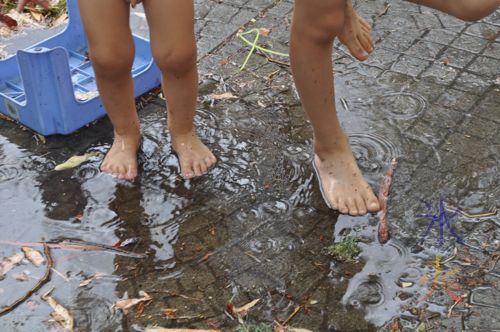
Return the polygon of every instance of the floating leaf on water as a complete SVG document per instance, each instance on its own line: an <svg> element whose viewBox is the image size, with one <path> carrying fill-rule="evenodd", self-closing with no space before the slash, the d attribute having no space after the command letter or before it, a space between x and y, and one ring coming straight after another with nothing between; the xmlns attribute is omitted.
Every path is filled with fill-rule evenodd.
<svg viewBox="0 0 500 332"><path fill-rule="evenodd" d="M50 296L51 290L40 297L49 304L54 311L50 315L67 331L73 331L74 325L74 319L68 310L58 303L54 298Z"/></svg>
<svg viewBox="0 0 500 332"><path fill-rule="evenodd" d="M0 276L4 275L9 271L16 265L20 263L23 259L24 258L24 254L22 253L18 253L13 255L12 256L3 258L0 262Z"/></svg>
<svg viewBox="0 0 500 332"><path fill-rule="evenodd" d="M80 92L75 94L76 99L79 101L86 101L95 97L99 96L99 92L97 91L91 91L87 92Z"/></svg>
<svg viewBox="0 0 500 332"><path fill-rule="evenodd" d="M128 299L123 299L116 302L112 307L121 310L126 316L127 314L129 309L134 306L142 302L150 301L151 297L145 292L140 290L139 294L142 298Z"/></svg>
<svg viewBox="0 0 500 332"><path fill-rule="evenodd" d="M42 254L38 251L29 247L22 247L22 251L24 252L24 256L34 265L38 267L42 265L45 261L45 259Z"/></svg>
<svg viewBox="0 0 500 332"><path fill-rule="evenodd" d="M74 168L87 161L91 158L96 156L99 154L92 152L94 153L89 153L79 156L73 156L63 163L58 165L53 169L56 171L60 171L69 169Z"/></svg>
<svg viewBox="0 0 500 332"><path fill-rule="evenodd" d="M100 279L104 274L99 272L97 273L96 273L89 278L83 281L79 284L79 287L83 287L89 285L93 280Z"/></svg>
<svg viewBox="0 0 500 332"><path fill-rule="evenodd" d="M29 275L25 272L21 272L23 273L19 273L15 275L14 274L14 278L18 281L25 282L23 281L28 281L30 279Z"/></svg>
<svg viewBox="0 0 500 332"><path fill-rule="evenodd" d="M410 282L401 281L399 285L400 285L400 287L404 288L408 288L414 285L414 283Z"/></svg>

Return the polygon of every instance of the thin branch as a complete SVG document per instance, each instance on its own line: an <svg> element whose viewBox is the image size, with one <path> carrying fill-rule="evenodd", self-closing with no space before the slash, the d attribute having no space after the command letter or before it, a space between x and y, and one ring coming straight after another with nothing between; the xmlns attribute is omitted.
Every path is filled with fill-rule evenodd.
<svg viewBox="0 0 500 332"><path fill-rule="evenodd" d="M25 301L41 288L45 284L50 280L51 272L54 264L48 245L44 242L44 252L47 259L47 268L44 275L32 289L31 289L23 296L10 305L5 307L0 310L0 317L7 313L13 310Z"/></svg>

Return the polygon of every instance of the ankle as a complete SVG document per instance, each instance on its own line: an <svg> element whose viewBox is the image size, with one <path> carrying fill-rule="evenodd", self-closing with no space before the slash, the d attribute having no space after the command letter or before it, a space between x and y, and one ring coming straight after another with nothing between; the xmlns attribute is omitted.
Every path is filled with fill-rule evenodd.
<svg viewBox="0 0 500 332"><path fill-rule="evenodd" d="M350 151L350 146L349 141L347 136L343 133L339 133L333 137L331 137L327 140L322 140L315 138L314 141L314 153L321 159L337 154L345 153L346 151Z"/></svg>

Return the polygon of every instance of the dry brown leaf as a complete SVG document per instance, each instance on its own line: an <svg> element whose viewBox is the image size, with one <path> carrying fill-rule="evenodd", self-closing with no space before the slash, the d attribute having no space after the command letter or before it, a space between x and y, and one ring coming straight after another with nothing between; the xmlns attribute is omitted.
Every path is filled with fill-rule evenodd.
<svg viewBox="0 0 500 332"><path fill-rule="evenodd" d="M66 22L68 19L69 18L67 13L65 13L61 15L53 22L52 26L57 26L62 24Z"/></svg>
<svg viewBox="0 0 500 332"><path fill-rule="evenodd" d="M100 279L104 274L99 272L97 273L96 273L87 279L83 281L79 284L79 287L83 287L89 285L93 280Z"/></svg>
<svg viewBox="0 0 500 332"><path fill-rule="evenodd" d="M36 9L30 9L29 11L31 15L37 22L41 22L43 20L43 16L41 12Z"/></svg>
<svg viewBox="0 0 500 332"><path fill-rule="evenodd" d="M16 265L20 263L24 257L24 253L18 253L8 257L4 257L0 263L0 276L4 275L9 271Z"/></svg>
<svg viewBox="0 0 500 332"><path fill-rule="evenodd" d="M234 312L236 313L247 312L253 307L260 301L260 299L256 299L248 303L243 306L238 308L234 308Z"/></svg>
<svg viewBox="0 0 500 332"><path fill-rule="evenodd" d="M169 308L165 309L163 309L162 312L165 317L172 319L176 319L177 317L177 309Z"/></svg>
<svg viewBox="0 0 500 332"><path fill-rule="evenodd" d="M27 273L23 272L21 273L16 274L15 273L14 278L17 280L22 282L27 281L30 279L29 275Z"/></svg>
<svg viewBox="0 0 500 332"><path fill-rule="evenodd" d="M264 36L265 37L269 36L269 35L271 31L270 29L266 28L259 28L259 31L260 35Z"/></svg>
<svg viewBox="0 0 500 332"><path fill-rule="evenodd" d="M74 325L74 319L68 310L58 303L54 298L50 296L51 290L40 297L49 304L54 311L50 315L67 331L73 331Z"/></svg>
<svg viewBox="0 0 500 332"><path fill-rule="evenodd" d="M139 294L142 298L128 299L123 299L116 302L112 307L121 310L126 316L128 313L128 309L129 309L139 303L149 301L151 300L151 297L145 292L140 290Z"/></svg>
<svg viewBox="0 0 500 332"><path fill-rule="evenodd" d="M135 316L135 319L139 319L142 315L144 313L145 307L145 302L142 302L138 304Z"/></svg>
<svg viewBox="0 0 500 332"><path fill-rule="evenodd" d="M232 99L236 99L238 97L234 96L231 92L224 92L226 93L218 94L211 94L207 96L209 99L220 100Z"/></svg>
<svg viewBox="0 0 500 332"><path fill-rule="evenodd" d="M22 251L24 252L24 256L33 264L38 267L42 265L45 261L45 259L42 254L38 251L29 247L22 247Z"/></svg>

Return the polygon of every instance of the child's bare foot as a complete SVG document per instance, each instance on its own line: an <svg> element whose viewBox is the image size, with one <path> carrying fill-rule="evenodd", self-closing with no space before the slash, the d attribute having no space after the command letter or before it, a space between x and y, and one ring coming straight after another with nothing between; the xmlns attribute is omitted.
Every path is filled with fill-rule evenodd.
<svg viewBox="0 0 500 332"><path fill-rule="evenodd" d="M373 42L371 36L371 28L368 22L357 14L350 5L346 5L344 20L344 28L338 37L341 43L345 45L349 50L352 56L361 61L367 60L370 53L374 51Z"/></svg>
<svg viewBox="0 0 500 332"><path fill-rule="evenodd" d="M186 179L190 179L196 176L200 176L206 174L211 167L216 163L216 158L208 148L199 138L196 133L192 131L192 132L185 134L172 134L172 146L178 156L180 164L182 176Z"/></svg>
<svg viewBox="0 0 500 332"><path fill-rule="evenodd" d="M335 209L344 214L349 214L354 216L366 214L368 212L375 212L379 211L380 207L379 203L371 188L364 178L354 158L346 137L333 152L328 152L319 150L316 144L314 161L316 169L319 173L319 181L321 182L322 190L325 199L332 209Z"/></svg>
<svg viewBox="0 0 500 332"><path fill-rule="evenodd" d="M115 136L113 144L105 157L101 167L101 171L111 174L111 175L120 179L132 180L138 175L137 154L140 142L140 134L138 130L137 133L124 135L120 135L115 132Z"/></svg>

